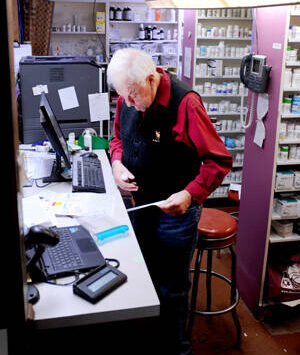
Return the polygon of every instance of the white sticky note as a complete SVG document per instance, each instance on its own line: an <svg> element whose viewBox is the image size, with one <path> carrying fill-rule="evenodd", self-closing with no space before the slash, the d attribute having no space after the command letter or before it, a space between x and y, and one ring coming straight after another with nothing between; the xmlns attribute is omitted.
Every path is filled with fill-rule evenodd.
<svg viewBox="0 0 300 355"><path fill-rule="evenodd" d="M48 87L47 85L43 85L39 84L41 85L37 85L34 87L32 87L32 91L34 96L42 95L40 94L43 92L48 93Z"/></svg>
<svg viewBox="0 0 300 355"><path fill-rule="evenodd" d="M66 110L74 108L79 107L79 105L76 92L74 86L73 86L61 89L58 90L58 91L62 106L63 110Z"/></svg>
<svg viewBox="0 0 300 355"><path fill-rule="evenodd" d="M188 78L192 77L191 76L191 61L192 55L191 48L189 47L185 47L184 52L184 76Z"/></svg>
<svg viewBox="0 0 300 355"><path fill-rule="evenodd" d="M89 94L88 97L89 101L90 117L90 121L93 122L98 121L109 120L110 118L110 113L109 104L108 93L96 93L94 94Z"/></svg>

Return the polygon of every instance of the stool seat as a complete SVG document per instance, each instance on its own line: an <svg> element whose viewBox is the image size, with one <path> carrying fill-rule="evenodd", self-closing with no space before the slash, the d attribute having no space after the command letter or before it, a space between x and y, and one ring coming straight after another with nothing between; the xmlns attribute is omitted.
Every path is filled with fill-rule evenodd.
<svg viewBox="0 0 300 355"><path fill-rule="evenodd" d="M235 234L237 229L237 221L229 214L223 211L217 209L209 208L203 208L202 211L200 220L198 224L198 234L200 238L204 238L206 240L212 239L216 239L229 237Z"/></svg>

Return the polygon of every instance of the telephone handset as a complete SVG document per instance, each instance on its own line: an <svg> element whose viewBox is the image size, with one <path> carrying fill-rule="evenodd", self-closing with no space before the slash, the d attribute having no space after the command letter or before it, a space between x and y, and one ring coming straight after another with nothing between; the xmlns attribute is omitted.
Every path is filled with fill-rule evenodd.
<svg viewBox="0 0 300 355"><path fill-rule="evenodd" d="M272 67L267 65L266 64L266 56L262 55L256 55L252 53L243 57L240 68L240 77L242 82L247 88L255 93L265 93L269 82L269 78ZM251 126L252 122L253 112L254 98L254 94L252 94L250 108L250 113L248 123L246 123L246 116L244 119L241 115L241 121L243 128L247 128Z"/></svg>
<svg viewBox="0 0 300 355"><path fill-rule="evenodd" d="M251 53L251 54L244 56L241 63L240 72L240 76L241 80L245 85L248 88L252 91L258 93L264 93L266 90L268 85L270 72L273 67L266 65L266 56L262 55L255 55Z"/></svg>

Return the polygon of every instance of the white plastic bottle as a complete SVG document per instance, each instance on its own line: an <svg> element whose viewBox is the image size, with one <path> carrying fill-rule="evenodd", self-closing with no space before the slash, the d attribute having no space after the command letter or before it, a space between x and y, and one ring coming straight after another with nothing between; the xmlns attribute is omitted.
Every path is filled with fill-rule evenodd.
<svg viewBox="0 0 300 355"><path fill-rule="evenodd" d="M92 138L91 134L89 130L87 130L84 136L84 146L85 150L92 151Z"/></svg>

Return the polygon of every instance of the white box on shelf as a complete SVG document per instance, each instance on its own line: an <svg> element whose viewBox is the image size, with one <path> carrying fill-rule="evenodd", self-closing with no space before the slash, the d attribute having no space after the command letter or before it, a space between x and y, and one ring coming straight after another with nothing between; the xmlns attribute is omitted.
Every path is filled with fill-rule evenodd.
<svg viewBox="0 0 300 355"><path fill-rule="evenodd" d="M298 202L296 198L279 198L278 200L277 198L276 209L277 213L282 217L296 217L297 215L297 210Z"/></svg>
<svg viewBox="0 0 300 355"><path fill-rule="evenodd" d="M300 189L300 171L294 171L294 188L298 189L299 187Z"/></svg>
<svg viewBox="0 0 300 355"><path fill-rule="evenodd" d="M276 173L276 183L275 188L278 190L283 190L288 189L293 187L294 177L294 172L292 171L282 171ZM300 180L299 183L300 185ZM300 179L300 176L299 177Z"/></svg>

